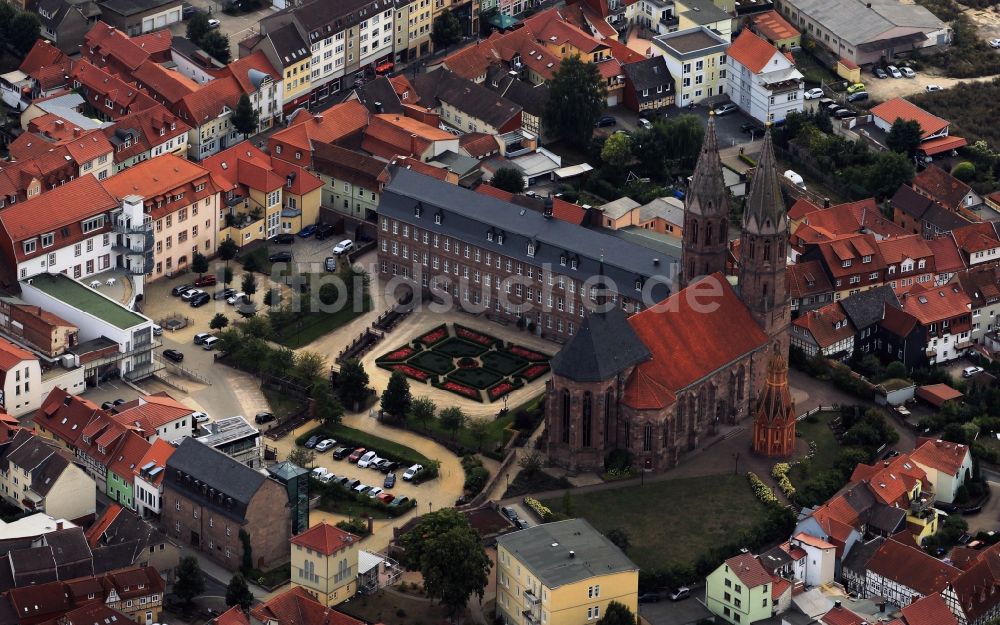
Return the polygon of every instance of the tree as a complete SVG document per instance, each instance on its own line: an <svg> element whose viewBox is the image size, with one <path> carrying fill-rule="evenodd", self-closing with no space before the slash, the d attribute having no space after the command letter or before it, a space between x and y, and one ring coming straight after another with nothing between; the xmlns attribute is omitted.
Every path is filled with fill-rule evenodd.
<svg viewBox="0 0 1000 625"><path fill-rule="evenodd" d="M236 131L242 133L245 139L248 135L257 134L259 119L258 113L253 107L248 95L244 93L240 97L231 117L231 122Z"/></svg>
<svg viewBox="0 0 1000 625"><path fill-rule="evenodd" d="M40 19L37 14L29 12L20 12L12 19L7 28L6 39L9 44L23 57L30 51L40 36Z"/></svg>
<svg viewBox="0 0 1000 625"><path fill-rule="evenodd" d="M282 301L282 295L280 289L276 286L265 291L263 300L263 304L274 309L279 309Z"/></svg>
<svg viewBox="0 0 1000 625"><path fill-rule="evenodd" d="M495 187L511 193L521 193L525 186L524 177L520 170L515 167L501 167L495 172L490 184Z"/></svg>
<svg viewBox="0 0 1000 625"><path fill-rule="evenodd" d="M593 128L606 106L606 87L596 65L582 60L578 55L562 60L558 70L549 82L549 97L546 103L543 117L545 126L571 143L581 148L585 147L593 134Z"/></svg>
<svg viewBox="0 0 1000 625"><path fill-rule="evenodd" d="M192 256L191 265L191 271L198 274L200 278L209 271L209 263L207 258L199 252L194 252Z"/></svg>
<svg viewBox="0 0 1000 625"><path fill-rule="evenodd" d="M226 590L226 606L239 606L244 613L248 612L254 601L254 597L242 573L238 572L232 576Z"/></svg>
<svg viewBox="0 0 1000 625"><path fill-rule="evenodd" d="M218 246L218 256L226 262L226 267L228 268L229 261L236 257L239 251L239 248L236 242L232 239L227 237Z"/></svg>
<svg viewBox="0 0 1000 625"><path fill-rule="evenodd" d="M482 443L489 434L489 427L486 421L481 419L471 419L468 425L468 429L469 433L476 442L477 446L477 451L481 451Z"/></svg>
<svg viewBox="0 0 1000 625"><path fill-rule="evenodd" d="M312 389L311 393L314 409L314 416L322 422L325 426L330 427L340 423L342 419L344 411L343 406L337 396L333 393L329 383L324 380L316 383Z"/></svg>
<svg viewBox="0 0 1000 625"><path fill-rule="evenodd" d="M608 604L602 617L598 620L597 625L636 625L636 616L630 611L628 607L621 603L613 600Z"/></svg>
<svg viewBox="0 0 1000 625"><path fill-rule="evenodd" d="M247 295L248 299L252 300L252 296L257 292L257 280L253 273L248 272L243 274L241 285L241 289Z"/></svg>
<svg viewBox="0 0 1000 625"><path fill-rule="evenodd" d="M194 598L203 593L205 589L205 581L197 558L193 556L186 556L181 558L178 566L176 580L173 587L174 594L183 601L185 605L190 605Z"/></svg>
<svg viewBox="0 0 1000 625"><path fill-rule="evenodd" d="M413 399L410 410L411 417L415 419L425 427L430 420L434 418L436 411L436 406L431 399L424 397Z"/></svg>
<svg viewBox="0 0 1000 625"><path fill-rule="evenodd" d="M4 3L0 3L0 41L6 41L9 33L9 26L13 21L17 14L17 10L12 3L2 2Z"/></svg>
<svg viewBox="0 0 1000 625"><path fill-rule="evenodd" d="M623 133L613 133L605 142L601 150L601 161L615 172L622 172L632 159L631 144L629 136Z"/></svg>
<svg viewBox="0 0 1000 625"><path fill-rule="evenodd" d="M285 460L304 468L310 468L314 461L315 457L315 453L313 450L302 447L294 447L288 454Z"/></svg>
<svg viewBox="0 0 1000 625"><path fill-rule="evenodd" d="M369 377L362 364L355 359L344 362L338 375L338 391L341 400L347 408L352 409L363 404L369 394Z"/></svg>
<svg viewBox="0 0 1000 625"><path fill-rule="evenodd" d="M265 316L255 316L244 321L242 327L243 331L248 337L252 337L263 340L270 340L274 334L269 318Z"/></svg>
<svg viewBox="0 0 1000 625"><path fill-rule="evenodd" d="M424 581L424 587L428 595L447 607L449 616L454 617L462 612L470 595L476 594L482 600L492 564L478 536L464 515L451 508L446 508L422 516L414 529L400 538L405 550L407 567L421 571Z"/></svg>
<svg viewBox="0 0 1000 625"><path fill-rule="evenodd" d="M249 533L245 529L240 529L238 535L243 547L243 553L241 569L243 571L249 571L253 569L253 560L251 540Z"/></svg>
<svg viewBox="0 0 1000 625"><path fill-rule="evenodd" d="M462 27L457 17L450 10L446 9L434 20L431 36L435 49L444 49L461 41L462 37Z"/></svg>
<svg viewBox="0 0 1000 625"><path fill-rule="evenodd" d="M902 118L896 118L886 138L886 145L892 150L910 156L914 155L922 140L922 129L918 121L914 120L905 120Z"/></svg>
<svg viewBox="0 0 1000 625"><path fill-rule="evenodd" d="M975 178L976 172L976 166L972 163L968 161L963 161L958 163L952 168L951 173L954 177L964 182L970 182Z"/></svg>
<svg viewBox="0 0 1000 625"><path fill-rule="evenodd" d="M541 453L536 450L534 450L521 457L518 461L518 463L527 477L531 477L540 471L544 463L544 459Z"/></svg>
<svg viewBox="0 0 1000 625"><path fill-rule="evenodd" d="M316 352L310 351L302 351L296 354L294 368L292 371L288 372L303 385L308 386L318 382L318 380L322 380L328 369L325 357Z"/></svg>
<svg viewBox="0 0 1000 625"><path fill-rule="evenodd" d="M879 153L872 164L866 168L867 191L879 201L891 196L904 184L911 182L914 176L913 164L906 155L892 151Z"/></svg>
<svg viewBox="0 0 1000 625"><path fill-rule="evenodd" d="M234 276L233 270L227 265L222 268L221 275L221 280L224 286L228 287L232 283Z"/></svg>
<svg viewBox="0 0 1000 625"><path fill-rule="evenodd" d="M223 34L219 31L213 30L204 35L199 45L208 54L224 65L229 63L231 59L230 44L228 36Z"/></svg>
<svg viewBox="0 0 1000 625"><path fill-rule="evenodd" d="M450 406L441 411L439 419L443 428L452 432L452 439L454 439L457 433L465 424L467 417L461 409L455 406Z"/></svg>
<svg viewBox="0 0 1000 625"><path fill-rule="evenodd" d="M621 528L614 528L607 531L606 536L611 542L624 552L627 552L630 545L630 540L626 531Z"/></svg>
<svg viewBox="0 0 1000 625"><path fill-rule="evenodd" d="M409 412L412 405L412 397L408 380L402 372L398 371L393 371L390 377L386 390L382 393L381 400L381 408L383 412L403 421Z"/></svg>
<svg viewBox="0 0 1000 625"><path fill-rule="evenodd" d="M215 330L220 330L227 327L229 325L229 321L227 317L222 313L216 313L211 320L209 325L210 329Z"/></svg>
<svg viewBox="0 0 1000 625"><path fill-rule="evenodd" d="M200 45L202 38L210 31L208 15L203 11L195 11L188 23L186 29L187 39L196 45Z"/></svg>

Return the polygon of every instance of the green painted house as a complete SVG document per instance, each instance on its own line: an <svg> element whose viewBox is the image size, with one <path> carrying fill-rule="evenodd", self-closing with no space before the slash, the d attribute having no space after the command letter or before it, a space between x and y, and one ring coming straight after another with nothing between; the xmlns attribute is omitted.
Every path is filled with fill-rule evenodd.
<svg viewBox="0 0 1000 625"><path fill-rule="evenodd" d="M152 445L141 436L130 431L120 446L113 454L108 464L106 478L106 493L109 499L129 509L135 510L134 489L134 481L140 462Z"/></svg>
<svg viewBox="0 0 1000 625"><path fill-rule="evenodd" d="M706 582L706 608L725 622L737 625L746 625L770 618L773 614L772 592L774 580L753 554L745 553L727 560L708 576Z"/></svg>

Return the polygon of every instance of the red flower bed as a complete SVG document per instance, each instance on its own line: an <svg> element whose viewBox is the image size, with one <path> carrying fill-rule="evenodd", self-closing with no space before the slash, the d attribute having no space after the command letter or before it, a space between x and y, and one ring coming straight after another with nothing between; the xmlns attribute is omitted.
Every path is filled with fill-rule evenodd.
<svg viewBox="0 0 1000 625"><path fill-rule="evenodd" d="M501 382L488 389L488 395L491 401L494 401L513 391L515 386L508 382Z"/></svg>
<svg viewBox="0 0 1000 625"><path fill-rule="evenodd" d="M383 356L380 360L387 361L397 362L406 360L415 353L414 349L408 346L405 346Z"/></svg>
<svg viewBox="0 0 1000 625"><path fill-rule="evenodd" d="M466 397L477 400L480 398L479 391L469 386L452 381L448 381L443 384L442 388Z"/></svg>
<svg viewBox="0 0 1000 625"><path fill-rule="evenodd" d="M399 364L392 367L393 370L402 372L405 375L421 382L426 382L431 375L426 372L409 365L403 364Z"/></svg>
<svg viewBox="0 0 1000 625"><path fill-rule="evenodd" d="M549 368L548 364L536 364L530 366L523 371L522 371L520 375L527 380L532 381L548 372Z"/></svg>
<svg viewBox="0 0 1000 625"><path fill-rule="evenodd" d="M448 335L446 327L442 326L421 336L418 340L428 346L435 344L445 339Z"/></svg>
<svg viewBox="0 0 1000 625"><path fill-rule="evenodd" d="M456 325L455 327L457 336L470 341L486 346L490 346L495 342L494 338L467 328Z"/></svg>
<svg viewBox="0 0 1000 625"><path fill-rule="evenodd" d="M520 346L513 346L508 351L513 354L533 362L540 361L544 361L548 359L547 356Z"/></svg>

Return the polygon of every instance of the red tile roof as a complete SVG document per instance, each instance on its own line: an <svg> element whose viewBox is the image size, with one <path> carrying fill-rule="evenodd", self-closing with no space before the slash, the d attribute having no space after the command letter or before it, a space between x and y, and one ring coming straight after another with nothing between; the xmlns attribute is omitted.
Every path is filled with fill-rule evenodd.
<svg viewBox="0 0 1000 625"><path fill-rule="evenodd" d="M786 282L790 297L800 299L824 293L832 293L833 287L823 268L822 263L817 260L812 260L789 265L786 271Z"/></svg>
<svg viewBox="0 0 1000 625"><path fill-rule="evenodd" d="M908 259L916 261L924 259L928 262L924 269L928 272L934 272L934 255L927 243L920 235L913 234L883 239L876 242L881 254L887 265L897 265Z"/></svg>
<svg viewBox="0 0 1000 625"><path fill-rule="evenodd" d="M150 463L154 463L157 468L165 469L167 461L176 449L174 446L161 437L156 439L140 460L133 473L134 475L139 476L142 474L142 468ZM152 480L143 475L143 479L155 485L161 484L166 471L161 471Z"/></svg>
<svg viewBox="0 0 1000 625"><path fill-rule="evenodd" d="M481 159L499 151L500 146L495 136L483 133L468 133L460 137L460 146L471 158Z"/></svg>
<svg viewBox="0 0 1000 625"><path fill-rule="evenodd" d="M992 609L1000 600L1000 595L995 591L1000 585L1000 546L994 545L979 553L977 560L966 568L964 572L953 582L953 588L968 623L979 622L982 616Z"/></svg>
<svg viewBox="0 0 1000 625"><path fill-rule="evenodd" d="M390 164L399 167L410 169L423 175L429 176L441 180L446 180L449 174L449 170L429 164L408 156L396 156L391 159Z"/></svg>
<svg viewBox="0 0 1000 625"><path fill-rule="evenodd" d="M369 113L362 103L356 100L349 100L325 110L321 115L314 115L303 109L298 110L288 123L288 127L273 134L270 140L271 154L276 154L273 145L282 143L296 147L307 153L312 150L312 142L334 143L362 130L368 125Z"/></svg>
<svg viewBox="0 0 1000 625"><path fill-rule="evenodd" d="M103 513L85 533L88 543L92 547L96 547L104 533L114 522L119 514L122 512L123 508L119 503L111 502Z"/></svg>
<svg viewBox="0 0 1000 625"><path fill-rule="evenodd" d="M949 235L943 235L927 240L927 245L934 255L936 271L939 273L952 273L965 269L965 263L963 258L953 237Z"/></svg>
<svg viewBox="0 0 1000 625"><path fill-rule="evenodd" d="M455 136L437 127L401 115L385 114L371 115L369 125L365 130L361 148L376 156L388 159L398 156L414 156L418 158L435 142L457 140Z"/></svg>
<svg viewBox="0 0 1000 625"><path fill-rule="evenodd" d="M962 466L966 458L970 453L967 445L936 439L918 439L916 449L909 454L911 459L918 464L930 467L950 475L956 475Z"/></svg>
<svg viewBox="0 0 1000 625"><path fill-rule="evenodd" d="M763 70L778 51L772 44L748 29L744 29L731 44L726 52L727 56L741 64L755 74L759 73Z"/></svg>
<svg viewBox="0 0 1000 625"><path fill-rule="evenodd" d="M158 57L167 53L171 50L172 44L172 34L168 28L131 37L132 43L136 45L152 57Z"/></svg>
<svg viewBox="0 0 1000 625"><path fill-rule="evenodd" d="M941 594L935 593L924 597L902 608L901 612L906 625L958 625L958 620L949 608Z"/></svg>
<svg viewBox="0 0 1000 625"><path fill-rule="evenodd" d="M146 211L154 221L194 202L220 192L209 171L198 164L177 156L171 153L167 153L155 158L141 162L103 181L104 189L113 196L120 199L130 195L139 195L143 197ZM205 185L201 191L194 191L199 184ZM177 198L183 192L183 197Z"/></svg>
<svg viewBox="0 0 1000 625"><path fill-rule="evenodd" d="M220 76L230 75L238 81L244 93L251 95L257 91L250 79L249 74L252 69L268 75L274 80L281 82L281 73L275 69L262 50L257 50L248 55L234 60L218 73Z"/></svg>
<svg viewBox="0 0 1000 625"><path fill-rule="evenodd" d="M921 398L935 406L940 407L948 401L956 400L964 396L961 392L944 383L939 383L921 386L917 388L916 393L917 397Z"/></svg>
<svg viewBox="0 0 1000 625"><path fill-rule="evenodd" d="M922 135L925 139L930 135L935 134L949 127L949 122L930 113L902 98L897 97L877 105L871 109L872 114L880 118L890 125L897 119L902 119L906 121L915 120L921 125Z"/></svg>
<svg viewBox="0 0 1000 625"><path fill-rule="evenodd" d="M949 583L957 579L963 573L958 569L937 559L918 548L889 539L885 541L870 559L867 565L868 571L899 583L927 596L940 591Z"/></svg>
<svg viewBox="0 0 1000 625"><path fill-rule="evenodd" d="M717 273L702 279L660 303L633 315L628 320L633 329L652 354L652 358L636 367L635 371L645 376L674 393L709 375L714 371L766 345L768 339L723 275ZM635 408L651 408L663 398L648 395L632 381L641 379L634 374L626 384L625 403ZM703 299L712 302L712 306L702 306L708 310L696 310Z"/></svg>
<svg viewBox="0 0 1000 625"><path fill-rule="evenodd" d="M152 445L141 436L132 432L128 432L123 443L114 454L107 468L131 483L135 469L140 466L140 461Z"/></svg>
<svg viewBox="0 0 1000 625"><path fill-rule="evenodd" d="M152 61L145 61L139 67L132 71L131 75L140 85L167 105L172 106L186 96L195 92L200 88L199 84L179 72L164 67Z"/></svg>
<svg viewBox="0 0 1000 625"><path fill-rule="evenodd" d="M953 230L952 234L959 248L968 255L1000 247L1000 240L991 222L983 222L965 225Z"/></svg>
<svg viewBox="0 0 1000 625"><path fill-rule="evenodd" d="M157 104L155 100L140 90L137 85L130 83L82 58L73 65L72 76L85 90L86 97L90 105L95 109L102 112L108 117L117 119L125 114L149 108ZM113 103L112 107L107 107L107 101Z"/></svg>
<svg viewBox="0 0 1000 625"><path fill-rule="evenodd" d="M204 84L196 91L185 96L171 108L183 119L194 127L200 126L204 123L221 115L226 108L234 111L242 91L241 86L235 78L229 76L216 79Z"/></svg>
<svg viewBox="0 0 1000 625"><path fill-rule="evenodd" d="M797 200L788 211L788 218L791 220L797 220L803 218L806 214L823 209L804 197Z"/></svg>
<svg viewBox="0 0 1000 625"><path fill-rule="evenodd" d="M47 91L57 86L64 85L68 82L67 76L71 73L72 62L63 52L44 39L38 39L20 65L18 69L36 80L43 91Z"/></svg>
<svg viewBox="0 0 1000 625"><path fill-rule="evenodd" d="M752 17L754 28L764 37L772 41L777 41L795 37L802 34L775 10L771 10Z"/></svg>
<svg viewBox="0 0 1000 625"><path fill-rule="evenodd" d="M247 615L244 613L239 605L235 605L214 619L214 625L250 625Z"/></svg>
<svg viewBox="0 0 1000 625"><path fill-rule="evenodd" d="M256 147L249 141L245 141L203 160L202 166L213 173L220 181L224 181L226 190L241 186L245 189L255 189L266 193L282 188L285 180L271 169L272 158Z"/></svg>
<svg viewBox="0 0 1000 625"><path fill-rule="evenodd" d="M0 370L5 372L27 360L36 360L35 356L29 352L0 337Z"/></svg>
<svg viewBox="0 0 1000 625"><path fill-rule="evenodd" d="M820 618L820 622L826 625L865 625L866 621L856 614L845 608L835 606L826 614Z"/></svg>
<svg viewBox="0 0 1000 625"><path fill-rule="evenodd" d="M939 287L927 286L919 284L900 297L901 306L903 310L917 318L923 325L927 325L970 313L971 307L971 301L968 295L956 284L949 284Z"/></svg>
<svg viewBox="0 0 1000 625"><path fill-rule="evenodd" d="M825 349L850 338L855 334L855 329L849 321L839 302L833 302L818 309L807 311L793 321L794 326L811 335L821 349Z"/></svg>
<svg viewBox="0 0 1000 625"><path fill-rule="evenodd" d="M56 438L71 446L75 446L86 427L98 414L102 412L98 406L85 398L74 396L56 386L46 397L34 418L36 424L50 433Z"/></svg>
<svg viewBox="0 0 1000 625"><path fill-rule="evenodd" d="M190 126L161 104L121 117L113 124L104 128L103 131L108 138L118 140L120 149L116 149L114 155L115 162L123 162L140 154L151 151L153 147L185 134L190 130ZM130 146L124 147L124 136L129 136Z"/></svg>
<svg viewBox="0 0 1000 625"><path fill-rule="evenodd" d="M118 65L116 69L122 71L135 69L148 59L151 52L145 49L124 33L102 21L98 21L86 34L81 49L81 55L98 65L103 66L107 64Z"/></svg>
<svg viewBox="0 0 1000 625"><path fill-rule="evenodd" d="M762 585L771 583L771 576L752 553L744 553L726 560L725 563L734 574L749 588L754 588Z"/></svg>
<svg viewBox="0 0 1000 625"><path fill-rule="evenodd" d="M332 608L327 608L315 600L304 588L296 586L253 607L250 613L255 620L265 623L275 621L277 625L365 625L364 622L349 616Z"/></svg>
<svg viewBox="0 0 1000 625"><path fill-rule="evenodd" d="M145 436L150 437L154 436L159 428L191 414L193 410L182 403L168 396L162 395L149 395L138 398L129 408L122 407L113 415L113 419L125 426L134 428Z"/></svg>
<svg viewBox="0 0 1000 625"><path fill-rule="evenodd" d="M858 464L851 477L851 482L864 482L875 497L885 504L906 507L910 504L909 494L919 482L922 489L929 486L929 481L924 470L911 461L907 454L901 454L892 460L873 465Z"/></svg>
<svg viewBox="0 0 1000 625"><path fill-rule="evenodd" d="M360 539L359 537L336 527L325 522L321 522L291 539L292 544L308 548L318 552L323 555L330 556L357 543Z"/></svg>
<svg viewBox="0 0 1000 625"><path fill-rule="evenodd" d="M922 194L935 200L950 210L955 210L963 205L963 200L971 191L971 187L936 165L931 165L914 177L912 187Z"/></svg>
<svg viewBox="0 0 1000 625"><path fill-rule="evenodd" d="M826 541L803 532L800 532L794 536L794 540L812 547L823 550L836 548L835 546Z"/></svg>

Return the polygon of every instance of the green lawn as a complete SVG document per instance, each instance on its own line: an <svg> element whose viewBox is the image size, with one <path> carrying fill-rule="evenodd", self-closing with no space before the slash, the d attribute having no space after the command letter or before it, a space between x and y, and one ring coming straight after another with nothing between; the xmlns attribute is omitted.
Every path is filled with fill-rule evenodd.
<svg viewBox="0 0 1000 625"><path fill-rule="evenodd" d="M274 389L265 386L262 389L271 411L279 420L299 411L302 407L302 404L291 397Z"/></svg>
<svg viewBox="0 0 1000 625"><path fill-rule="evenodd" d="M808 418L798 422L796 428L798 436L806 442L815 441L817 445L816 454L812 460L810 474L814 476L833 467L840 453L841 448L828 424L830 419L839 416L839 412L820 412L815 415L816 422L810 423ZM800 466L795 466L790 470L789 477L793 485L800 484L804 479Z"/></svg>
<svg viewBox="0 0 1000 625"><path fill-rule="evenodd" d="M754 496L744 475L714 475L704 477L659 481L648 484L571 495L572 516L584 518L602 532L617 528L625 528L630 540L629 556L641 568L662 568L675 564L692 564L710 548L729 541L731 537L754 526L766 517L766 508ZM562 496L542 502L555 512L564 512Z"/></svg>
<svg viewBox="0 0 1000 625"><path fill-rule="evenodd" d="M366 295L364 302L363 310L356 310L350 305L332 313L318 312L309 313L281 328L275 328L276 342L291 349L297 349L307 345L324 335L353 320L371 309L371 299Z"/></svg>

